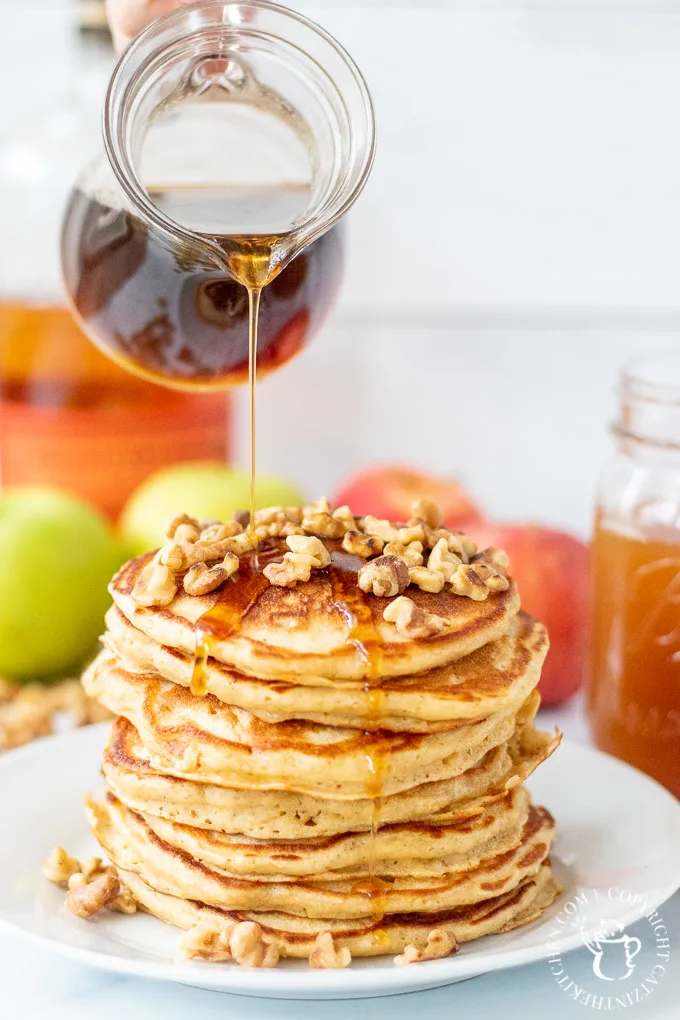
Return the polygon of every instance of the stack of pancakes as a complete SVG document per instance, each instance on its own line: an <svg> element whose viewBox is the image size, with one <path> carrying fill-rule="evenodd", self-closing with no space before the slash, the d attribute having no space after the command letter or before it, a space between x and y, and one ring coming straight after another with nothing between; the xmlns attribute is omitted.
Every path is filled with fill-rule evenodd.
<svg viewBox="0 0 680 1020"><path fill-rule="evenodd" d="M83 678L86 690L117 715L102 764L109 792L102 803L88 804L92 830L141 908L183 929L254 921L281 956L307 957L321 932L357 956L401 953L408 944L422 950L431 932L442 929L459 942L514 928L536 918L560 891L551 874L549 855L555 827L550 813L533 805L522 781L554 750L558 739L535 731L536 689L548 644L544 627L521 612L515 583L479 602L446 588L435 594L410 585L406 596L446 625L431 637L409 637L382 617L389 599L362 591L356 583L361 560L342 551L340 541L324 538L332 563L291 587L271 585L262 571L286 552L285 538L275 537L240 557L240 568L220 589L202 597L179 592L168 605L140 606L133 595L153 554L128 562L112 581L105 647Z"/></svg>

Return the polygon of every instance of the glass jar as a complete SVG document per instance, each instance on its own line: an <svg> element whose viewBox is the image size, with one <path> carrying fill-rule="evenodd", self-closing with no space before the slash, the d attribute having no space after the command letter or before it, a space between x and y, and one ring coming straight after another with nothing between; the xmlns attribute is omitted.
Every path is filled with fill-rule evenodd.
<svg viewBox="0 0 680 1020"><path fill-rule="evenodd" d="M182 7L149 26L125 51L112 77L105 107L104 129L107 154L89 166L74 191L63 223L62 258L66 283L75 310L90 336L103 351L136 374L178 389L221 389L248 378L248 297L244 285L265 285L260 303L257 366L260 377L297 353L327 314L340 280L340 238L334 227L359 194L371 168L374 146L374 118L368 90L355 64L339 44L308 19L269 2L228 0Z"/></svg>
<svg viewBox="0 0 680 1020"><path fill-rule="evenodd" d="M650 774L680 797L680 355L637 360L623 369L620 384L620 415L613 429L617 449L605 468L600 486L592 549L590 661L586 687L588 717L596 745Z"/></svg>

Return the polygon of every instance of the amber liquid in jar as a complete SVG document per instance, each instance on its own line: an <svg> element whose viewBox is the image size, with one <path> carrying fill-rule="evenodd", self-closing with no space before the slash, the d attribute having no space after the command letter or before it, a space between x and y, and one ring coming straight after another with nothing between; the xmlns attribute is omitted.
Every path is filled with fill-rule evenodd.
<svg viewBox="0 0 680 1020"><path fill-rule="evenodd" d="M611 526L601 517L597 519L592 548L592 592L590 668L587 696L589 720L598 746L643 770L680 797L680 533L670 528L641 535Z"/></svg>

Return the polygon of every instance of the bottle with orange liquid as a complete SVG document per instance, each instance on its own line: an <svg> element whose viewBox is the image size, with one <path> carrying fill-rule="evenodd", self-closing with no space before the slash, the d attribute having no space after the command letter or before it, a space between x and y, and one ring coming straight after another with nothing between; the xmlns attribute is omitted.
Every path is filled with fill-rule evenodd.
<svg viewBox="0 0 680 1020"><path fill-rule="evenodd" d="M596 744L648 773L680 797L680 354L635 362L623 370L620 389L620 418L613 428L618 449L603 472L592 549L591 634L589 673L586 686L588 718Z"/></svg>
<svg viewBox="0 0 680 1020"><path fill-rule="evenodd" d="M74 179L101 146L101 106L114 57L106 34L103 3L82 5L79 35L71 35L70 91L59 98L45 97L36 117L26 117L0 152L0 199L4 240L0 250L0 483L4 486L29 483L50 484L75 492L114 518L133 489L153 470L179 460L228 458L228 396L173 392L130 375L95 349L67 310L59 260L59 236L63 209ZM66 21L65 40L74 31Z"/></svg>

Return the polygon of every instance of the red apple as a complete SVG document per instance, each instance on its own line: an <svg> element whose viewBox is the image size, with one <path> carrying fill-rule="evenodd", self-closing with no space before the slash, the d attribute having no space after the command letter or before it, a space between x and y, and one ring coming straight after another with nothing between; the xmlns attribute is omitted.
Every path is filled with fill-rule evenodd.
<svg viewBox="0 0 680 1020"><path fill-rule="evenodd" d="M334 504L339 506L347 504L356 515L372 514L378 518L405 522L411 515L411 504L418 499L427 499L437 504L444 512L444 524L451 528L459 528L468 522L481 520L481 512L457 481L443 478L436 478L414 469L398 466L389 465L368 468L356 475L343 485L335 495Z"/></svg>
<svg viewBox="0 0 680 1020"><path fill-rule="evenodd" d="M588 547L584 542L564 532L530 524L514 525L483 523L469 527L469 533L481 548L493 545L505 549L510 559L510 574L518 584L523 608L546 625L550 639L550 648L538 687L545 706L561 704L581 687L585 665L588 592Z"/></svg>

